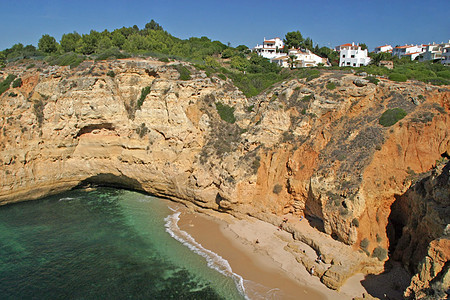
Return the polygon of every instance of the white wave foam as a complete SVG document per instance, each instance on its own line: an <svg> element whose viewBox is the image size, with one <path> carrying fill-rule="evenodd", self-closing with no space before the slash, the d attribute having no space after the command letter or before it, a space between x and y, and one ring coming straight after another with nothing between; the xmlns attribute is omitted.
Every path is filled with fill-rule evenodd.
<svg viewBox="0 0 450 300"><path fill-rule="evenodd" d="M180 229L178 226L179 217L181 213L177 211L173 214L168 216L164 219L166 221L165 226L166 230L172 237L186 246L192 251L205 258L207 262L208 267L216 270L222 274L226 276L231 277L234 281L238 290L245 298L245 299L249 299L246 293L244 285L244 281L243 277L233 272L232 269L227 260L226 260L216 253L205 248L199 243L190 235L186 232Z"/></svg>
<svg viewBox="0 0 450 300"><path fill-rule="evenodd" d="M59 201L69 201L74 200L77 198L69 197L65 197L58 200Z"/></svg>

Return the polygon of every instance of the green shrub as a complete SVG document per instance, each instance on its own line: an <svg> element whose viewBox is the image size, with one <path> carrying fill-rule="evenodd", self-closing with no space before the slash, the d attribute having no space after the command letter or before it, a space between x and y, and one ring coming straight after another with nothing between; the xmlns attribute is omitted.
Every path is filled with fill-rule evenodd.
<svg viewBox="0 0 450 300"><path fill-rule="evenodd" d="M140 98L138 100L136 104L136 109L140 109L145 99L150 92L151 88L152 87L148 86L143 88L142 87Z"/></svg>
<svg viewBox="0 0 450 300"><path fill-rule="evenodd" d="M430 78L423 81L433 85L450 85L450 80L443 78Z"/></svg>
<svg viewBox="0 0 450 300"><path fill-rule="evenodd" d="M407 80L407 76L403 74L395 73L393 73L389 75L389 80L400 82L406 82Z"/></svg>
<svg viewBox="0 0 450 300"><path fill-rule="evenodd" d="M369 83L374 83L372 84L378 85L379 81L376 77L372 76L368 76L363 79L365 79L369 81Z"/></svg>
<svg viewBox="0 0 450 300"><path fill-rule="evenodd" d="M11 82L13 82L16 77L15 75L8 75L6 79L1 82L0 83L0 95L4 93L7 89L8 90L11 84Z"/></svg>
<svg viewBox="0 0 450 300"><path fill-rule="evenodd" d="M148 128L147 128L145 123L142 123L139 127L135 129L141 139L142 138L148 133Z"/></svg>
<svg viewBox="0 0 450 300"><path fill-rule="evenodd" d="M382 240L381 236L377 233L376 235L376 239L379 244Z"/></svg>
<svg viewBox="0 0 450 300"><path fill-rule="evenodd" d="M303 97L302 97L301 101L304 102L309 102L312 98L312 94L308 95L307 95Z"/></svg>
<svg viewBox="0 0 450 300"><path fill-rule="evenodd" d="M248 97L255 96L259 94L264 90L271 86L275 83L287 78L287 75L283 74L271 73L264 73L244 74L239 72L228 74L228 77L232 79L233 83Z"/></svg>
<svg viewBox="0 0 450 300"><path fill-rule="evenodd" d="M38 100L40 101L35 101L33 105L33 111L36 117L38 122L38 126L41 127L44 120L44 111L45 105L42 100Z"/></svg>
<svg viewBox="0 0 450 300"><path fill-rule="evenodd" d="M318 74L314 74L310 75L306 78L306 82L308 82L319 77L320 77L320 73Z"/></svg>
<svg viewBox="0 0 450 300"><path fill-rule="evenodd" d="M13 88L17 88L22 86L22 82L21 78L17 78L17 79L13 81L12 86Z"/></svg>
<svg viewBox="0 0 450 300"><path fill-rule="evenodd" d="M30 64L26 67L27 70L36 66L35 65L34 63Z"/></svg>
<svg viewBox="0 0 450 300"><path fill-rule="evenodd" d="M168 63L169 61L170 60L166 57L162 57L158 59L160 62L164 62Z"/></svg>
<svg viewBox="0 0 450 300"><path fill-rule="evenodd" d="M180 64L179 64L175 66L175 69L179 72L180 76L179 75L179 80L190 80L191 78L190 76L191 74L189 70L189 69L184 66Z"/></svg>
<svg viewBox="0 0 450 300"><path fill-rule="evenodd" d="M385 127L388 127L393 125L406 116L407 114L403 109L399 108L395 108L393 109L389 109L384 112L381 116L379 120L379 124Z"/></svg>
<svg viewBox="0 0 450 300"><path fill-rule="evenodd" d="M369 241L367 238L364 238L360 243L360 245L361 249L366 250L367 250L368 247L370 242Z"/></svg>
<svg viewBox="0 0 450 300"><path fill-rule="evenodd" d="M108 71L106 75L112 78L116 77L115 76L115 75L114 71L110 70L111 71Z"/></svg>
<svg viewBox="0 0 450 300"><path fill-rule="evenodd" d="M130 56L128 55L123 53L116 47L112 47L98 54L96 58L96 61L102 60L115 59L120 59L127 58Z"/></svg>
<svg viewBox="0 0 450 300"><path fill-rule="evenodd" d="M379 246L373 250L372 257L376 257L377 258L381 261L384 261L387 257L387 250Z"/></svg>
<svg viewBox="0 0 450 300"><path fill-rule="evenodd" d="M355 217L352 221L352 225L356 227L359 227L359 220L356 218Z"/></svg>
<svg viewBox="0 0 450 300"><path fill-rule="evenodd" d="M55 65L66 66L75 67L79 65L80 63L84 61L85 57L72 52L70 52L57 56L51 56L47 58L47 62L51 65Z"/></svg>
<svg viewBox="0 0 450 300"><path fill-rule="evenodd" d="M222 75L221 73L217 75L220 79L225 80L228 78L223 74Z"/></svg>
<svg viewBox="0 0 450 300"><path fill-rule="evenodd" d="M11 92L7 95L10 97L16 97L19 95L13 92Z"/></svg>
<svg viewBox="0 0 450 300"><path fill-rule="evenodd" d="M450 70L442 70L444 71L440 71L436 72L436 75L439 77L447 79L450 79Z"/></svg>
<svg viewBox="0 0 450 300"><path fill-rule="evenodd" d="M273 193L278 195L282 190L283 187L281 186L283 185L277 184L275 185L274 185L273 189Z"/></svg>
<svg viewBox="0 0 450 300"><path fill-rule="evenodd" d="M234 114L234 108L225 104L223 104L220 102L216 102L216 108L218 113L222 120L223 120L231 124L235 123L236 120Z"/></svg>
<svg viewBox="0 0 450 300"><path fill-rule="evenodd" d="M252 163L252 167L251 165L254 174L256 174L260 166L260 157L258 157L260 156L256 157Z"/></svg>
<svg viewBox="0 0 450 300"><path fill-rule="evenodd" d="M247 112L249 112L249 113L253 111L254 107L254 105L251 105L247 107Z"/></svg>
<svg viewBox="0 0 450 300"><path fill-rule="evenodd" d="M329 90L333 90L337 87L336 86L334 82L329 82L328 84L327 82L326 88Z"/></svg>

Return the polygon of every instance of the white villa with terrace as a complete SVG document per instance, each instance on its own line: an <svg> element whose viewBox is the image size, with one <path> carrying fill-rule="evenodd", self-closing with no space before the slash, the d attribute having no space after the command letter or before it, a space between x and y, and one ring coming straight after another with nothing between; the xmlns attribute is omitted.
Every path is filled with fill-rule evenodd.
<svg viewBox="0 0 450 300"><path fill-rule="evenodd" d="M276 38L268 40L264 39L263 45L258 45L252 49L253 51L259 54L259 55L268 59L272 62L274 62L283 67L290 67L291 60L290 56L294 56L293 67L311 67L316 66L321 63L325 65L329 65L328 60L321 57L313 53L307 49L290 49L288 54L280 51L284 50L284 43L280 38L276 37Z"/></svg>
<svg viewBox="0 0 450 300"><path fill-rule="evenodd" d="M393 56L397 56L399 58L406 57L410 57L411 60L415 60L419 55L426 51L426 47L429 45L405 45L403 46L398 46L393 49L392 54Z"/></svg>
<svg viewBox="0 0 450 300"><path fill-rule="evenodd" d="M276 37L276 38L268 40L266 40L265 37L262 45L257 45L257 46L253 48L253 51L259 54L259 55L269 59L270 60L281 57L286 55L285 53L281 53L282 49L284 48L284 44L282 40L278 37Z"/></svg>
<svg viewBox="0 0 450 300"><path fill-rule="evenodd" d="M360 44L351 43L353 44L347 43L349 44L344 44L336 47L335 50L339 52L340 54L339 66L344 67L342 66L358 67L365 66L370 63L370 58L368 57L368 53L367 49L362 50Z"/></svg>
<svg viewBox="0 0 450 300"><path fill-rule="evenodd" d="M450 46L446 47L443 50L441 63L445 65L450 65Z"/></svg>
<svg viewBox="0 0 450 300"><path fill-rule="evenodd" d="M424 52L419 55L419 61L423 62L424 61L439 61L443 59L443 52L445 48L450 47L450 40L448 43L444 43L438 44L434 43L427 45Z"/></svg>
<svg viewBox="0 0 450 300"><path fill-rule="evenodd" d="M284 54L284 56L272 59L272 62L276 63L282 67L288 68L289 67L299 68L310 67L314 67L320 65L318 64L323 64L325 67L330 65L327 58L323 58L315 54L308 49L295 49L293 48L288 51L288 54Z"/></svg>
<svg viewBox="0 0 450 300"><path fill-rule="evenodd" d="M383 52L392 53L393 47L390 45L384 45L382 46L376 47L374 52L378 54L379 53Z"/></svg>

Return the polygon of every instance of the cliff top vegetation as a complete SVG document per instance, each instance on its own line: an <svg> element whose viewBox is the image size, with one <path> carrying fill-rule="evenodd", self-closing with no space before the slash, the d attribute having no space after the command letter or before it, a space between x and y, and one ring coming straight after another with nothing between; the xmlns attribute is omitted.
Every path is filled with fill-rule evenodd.
<svg viewBox="0 0 450 300"><path fill-rule="evenodd" d="M0 52L0 67L29 59L42 61L50 65L58 65L75 67L85 60L97 60L120 59L130 57L153 57L166 62L173 60L186 61L192 63L197 68L206 71L208 76L216 76L224 80L228 78L249 97L257 95L275 83L291 78L299 77L311 80L319 76L321 67L310 69L296 69L292 70L284 69L266 59L251 52L247 46L243 45L232 47L219 41L213 41L206 37L193 37L183 40L173 36L152 20L141 29L136 26L119 28L112 31L105 30L101 32L91 30L89 34L80 34L76 32L63 34L59 42L53 37L47 34L42 35L38 43L38 47L31 45L16 44L11 47ZM365 72L369 74L387 77L393 80L402 80L413 79L437 85L450 85L450 71L448 67L440 64L412 62L404 59L393 58L395 67L393 70L377 66L376 62L386 57L372 57L374 64L359 68L337 67L338 54L330 48L315 46L311 38L304 38L298 30L286 34L285 40L286 44L309 49L320 56L325 57L334 65L331 69L338 69L347 72Z"/></svg>

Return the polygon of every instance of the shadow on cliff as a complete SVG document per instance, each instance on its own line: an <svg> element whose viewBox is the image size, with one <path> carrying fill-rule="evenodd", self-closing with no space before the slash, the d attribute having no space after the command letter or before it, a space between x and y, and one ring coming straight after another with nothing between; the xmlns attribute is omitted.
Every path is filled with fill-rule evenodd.
<svg viewBox="0 0 450 300"><path fill-rule="evenodd" d="M84 187L92 185L119 188L140 191L144 191L140 182L135 179L122 175L118 176L110 173L103 173L88 178L82 181L76 188Z"/></svg>

